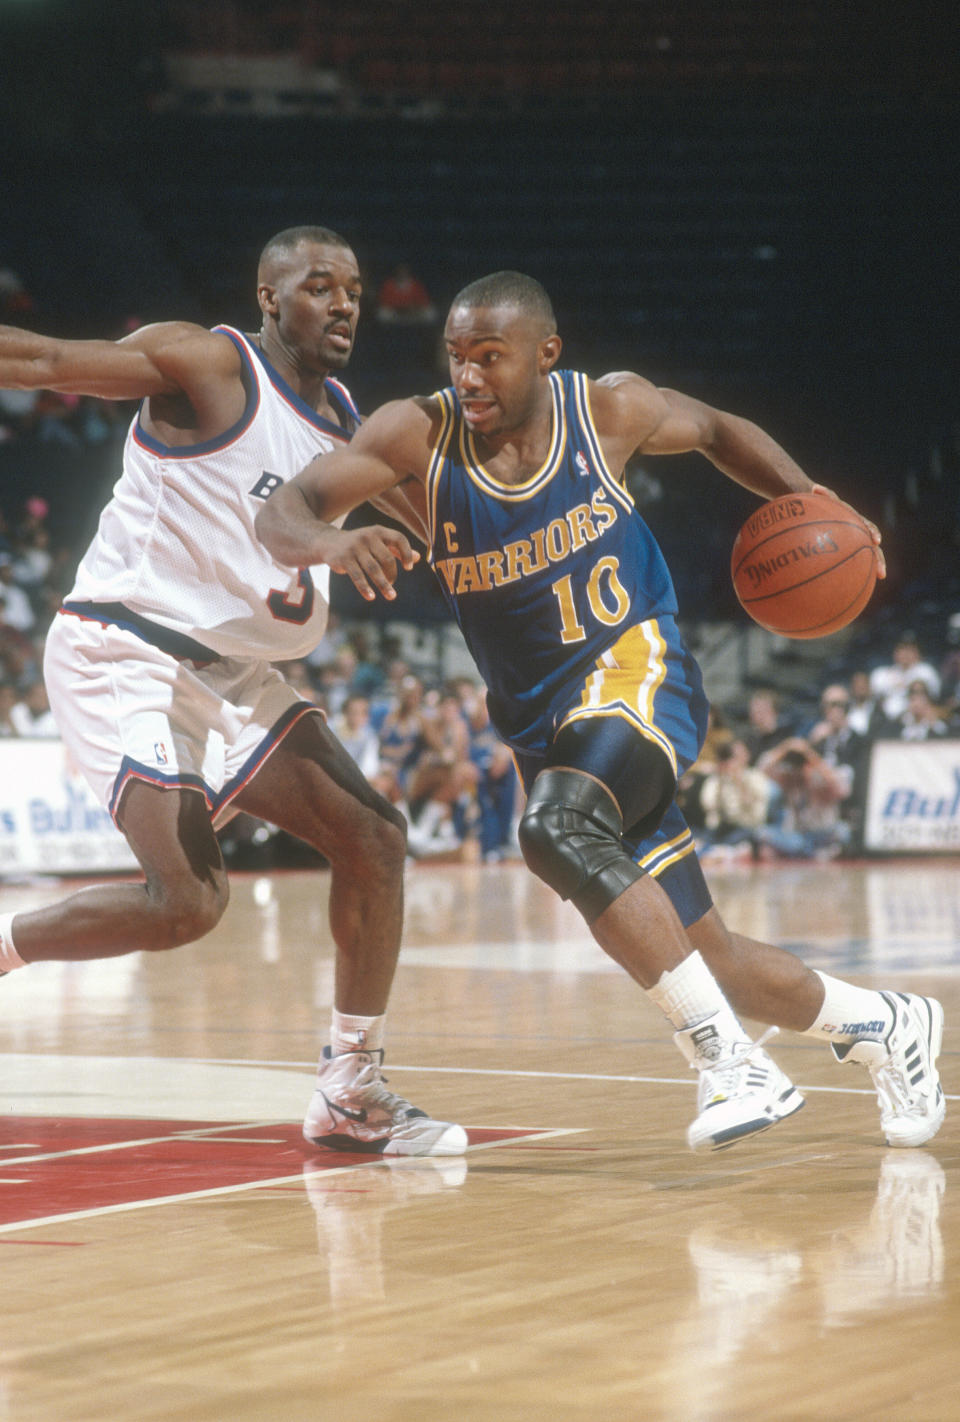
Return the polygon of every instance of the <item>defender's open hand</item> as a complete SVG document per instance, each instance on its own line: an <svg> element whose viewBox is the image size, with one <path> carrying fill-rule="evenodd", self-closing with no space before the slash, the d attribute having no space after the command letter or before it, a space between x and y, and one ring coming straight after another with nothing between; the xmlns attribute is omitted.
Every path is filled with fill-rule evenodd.
<svg viewBox="0 0 960 1422"><path fill-rule="evenodd" d="M324 561L335 572L348 576L364 600L373 601L378 592L389 601L396 598L394 585L400 566L409 571L421 557L402 532L382 526L371 525L349 530L337 530L330 538L329 552L325 549Z"/></svg>

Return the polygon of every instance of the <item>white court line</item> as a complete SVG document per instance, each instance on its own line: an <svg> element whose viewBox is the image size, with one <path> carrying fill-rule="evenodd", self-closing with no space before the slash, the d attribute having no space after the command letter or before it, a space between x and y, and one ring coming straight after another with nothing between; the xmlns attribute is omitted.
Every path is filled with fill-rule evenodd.
<svg viewBox="0 0 960 1422"><path fill-rule="evenodd" d="M692 1075L676 1078L626 1074L581 1073L501 1068L471 1068L455 1066L428 1066L391 1062L387 1066L388 1071L404 1071L424 1073L572 1081L620 1082L638 1084L696 1086L696 1080ZM127 1059L138 1062L176 1063L185 1066L205 1065L255 1068L300 1070L316 1074L316 1061L235 1058L139 1057ZM809 1093L874 1096L873 1087L850 1087L797 1084L798 1088ZM960 1100L960 1094L944 1093L947 1101ZM259 1124L273 1124L286 1117L274 1117ZM237 1122L230 1124L235 1129Z"/></svg>
<svg viewBox="0 0 960 1422"><path fill-rule="evenodd" d="M265 1188L303 1182L306 1174L302 1171L297 1175L278 1177L263 1180L157 1197L144 1200L127 1202L0 1225L0 1234L14 1233L51 1224L55 1224L177 1203ZM345 1166L315 1173L325 1177L342 1174L354 1167Z"/></svg>
<svg viewBox="0 0 960 1422"><path fill-rule="evenodd" d="M578 1081L617 1082L658 1085L677 1085L696 1086L696 1079L689 1077L676 1078L651 1076L561 1072L537 1070L456 1067L452 1066L421 1066L396 1063L391 1061L386 1070L430 1073ZM289 1068L299 1069L309 1064L297 1061L276 1062L256 1060L199 1058L187 1060L197 1064ZM797 1081L796 1086L804 1092L827 1094L849 1094L875 1096L874 1088L863 1088L805 1085ZM945 1100L960 1100L960 1095L945 1093Z"/></svg>

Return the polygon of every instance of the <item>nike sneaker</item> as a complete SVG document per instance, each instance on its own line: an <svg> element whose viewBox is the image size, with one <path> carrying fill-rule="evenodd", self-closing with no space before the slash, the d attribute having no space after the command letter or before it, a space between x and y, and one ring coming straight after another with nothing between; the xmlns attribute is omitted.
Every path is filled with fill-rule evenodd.
<svg viewBox="0 0 960 1422"><path fill-rule="evenodd" d="M445 1156L462 1154L467 1148L467 1134L460 1125L433 1120L423 1111L388 1089L381 1071L383 1051L355 1051L334 1056L326 1046L318 1070L316 1087L304 1121L303 1136L313 1145L338 1150L394 1156Z"/></svg>

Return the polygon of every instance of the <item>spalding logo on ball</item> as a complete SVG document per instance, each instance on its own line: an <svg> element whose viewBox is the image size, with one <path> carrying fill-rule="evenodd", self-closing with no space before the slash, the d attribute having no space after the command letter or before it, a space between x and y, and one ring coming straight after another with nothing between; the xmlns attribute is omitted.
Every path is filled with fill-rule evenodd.
<svg viewBox="0 0 960 1422"><path fill-rule="evenodd" d="M877 579L878 555L869 527L852 509L826 494L796 493L773 499L754 512L738 533L731 555L731 574L736 595L751 618L765 629L796 639L818 638L839 630L854 620L870 599Z"/></svg>

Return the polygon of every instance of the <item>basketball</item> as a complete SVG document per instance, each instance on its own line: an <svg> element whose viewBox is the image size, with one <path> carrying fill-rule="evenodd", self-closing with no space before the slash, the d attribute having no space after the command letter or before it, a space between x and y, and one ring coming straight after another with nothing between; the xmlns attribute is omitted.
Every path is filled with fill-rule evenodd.
<svg viewBox="0 0 960 1422"><path fill-rule="evenodd" d="M876 548L869 527L851 508L826 494L800 493L781 496L766 503L749 517L738 533L731 555L731 577L738 600L753 620L765 629L795 639L814 639L837 631L851 623L868 603L875 585L878 565Z"/></svg>

